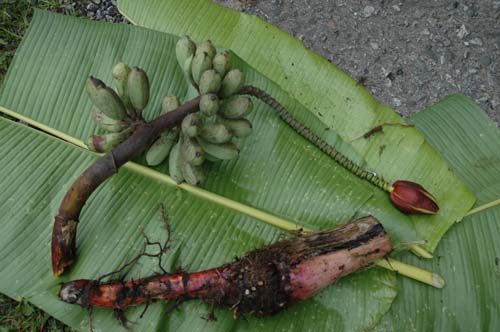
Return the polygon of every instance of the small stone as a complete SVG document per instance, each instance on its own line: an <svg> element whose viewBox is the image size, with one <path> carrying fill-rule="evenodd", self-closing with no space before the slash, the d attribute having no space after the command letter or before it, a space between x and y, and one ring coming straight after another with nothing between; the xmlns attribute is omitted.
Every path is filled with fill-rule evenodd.
<svg viewBox="0 0 500 332"><path fill-rule="evenodd" d="M369 43L371 48L375 50L379 49L379 44L375 42L371 42Z"/></svg>
<svg viewBox="0 0 500 332"><path fill-rule="evenodd" d="M479 58L479 62L483 65L486 66L490 65L491 61L491 58L487 55L483 55Z"/></svg>
<svg viewBox="0 0 500 332"><path fill-rule="evenodd" d="M368 17L372 16L375 12L375 8L372 6L367 6L363 9L363 13L364 17L368 18Z"/></svg>
<svg viewBox="0 0 500 332"><path fill-rule="evenodd" d="M249 295L250 294L250 290L246 289L245 291L245 295Z"/></svg>
<svg viewBox="0 0 500 332"><path fill-rule="evenodd" d="M483 44L482 40L481 39L476 37L476 38L471 39L469 42L470 44L478 46L482 46Z"/></svg>
<svg viewBox="0 0 500 332"><path fill-rule="evenodd" d="M402 106L401 105L402 103L400 99L398 98L393 98L392 104L396 107Z"/></svg>
<svg viewBox="0 0 500 332"><path fill-rule="evenodd" d="M430 35L430 33L429 29L426 28L420 32L422 33L420 34L425 35Z"/></svg>
<svg viewBox="0 0 500 332"><path fill-rule="evenodd" d="M464 24L462 24L460 28L457 30L457 34L458 38L462 39L468 35L469 33L466 28Z"/></svg>
<svg viewBox="0 0 500 332"><path fill-rule="evenodd" d="M401 10L399 6L397 5L393 5L392 7L396 12L400 12Z"/></svg>
<svg viewBox="0 0 500 332"><path fill-rule="evenodd" d="M251 289L251 290L255 292L257 290L256 287L252 286Z"/></svg>
<svg viewBox="0 0 500 332"><path fill-rule="evenodd" d="M483 103L487 103L489 99L489 97L487 96L483 96L479 98L478 101Z"/></svg>
<svg viewBox="0 0 500 332"><path fill-rule="evenodd" d="M258 286L263 286L264 282L263 284L263 281L259 281L257 282Z"/></svg>

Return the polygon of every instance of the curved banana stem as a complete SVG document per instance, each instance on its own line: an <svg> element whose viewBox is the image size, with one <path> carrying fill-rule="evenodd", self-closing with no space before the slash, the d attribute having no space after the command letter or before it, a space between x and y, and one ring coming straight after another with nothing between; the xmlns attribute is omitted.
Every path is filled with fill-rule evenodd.
<svg viewBox="0 0 500 332"><path fill-rule="evenodd" d="M178 125L187 114L197 112L199 108L199 96L179 107L174 111L162 115L151 122L138 125L135 131L128 139L100 158L80 175L66 193L54 222L52 237L52 266L54 275L59 276L74 263L76 255L76 233L80 212L88 199L98 186L115 173L122 165L138 156L152 144L162 132Z"/></svg>

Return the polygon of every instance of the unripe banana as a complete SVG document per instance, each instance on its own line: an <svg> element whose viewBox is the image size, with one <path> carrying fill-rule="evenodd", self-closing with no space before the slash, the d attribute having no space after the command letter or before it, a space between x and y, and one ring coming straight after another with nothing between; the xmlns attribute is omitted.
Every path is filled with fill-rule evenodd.
<svg viewBox="0 0 500 332"><path fill-rule="evenodd" d="M126 118L126 112L124 104L115 91L105 85L102 81L91 76L86 82L85 88L88 95L95 106L106 115L111 118L117 120L122 120Z"/></svg>
<svg viewBox="0 0 500 332"><path fill-rule="evenodd" d="M192 185L197 185L205 179L205 177L203 171L200 167L195 166L185 161L182 164L182 174L186 182Z"/></svg>
<svg viewBox="0 0 500 332"><path fill-rule="evenodd" d="M184 36L180 39L179 39L176 45L176 57L178 62L181 67L183 67L186 60L195 54L196 48L196 44L191 40L189 36Z"/></svg>
<svg viewBox="0 0 500 332"><path fill-rule="evenodd" d="M182 165L183 161L182 160L181 147L181 143L179 140L173 147L170 153L169 158L169 173L171 178L178 184L182 182L183 182L184 178L182 174Z"/></svg>
<svg viewBox="0 0 500 332"><path fill-rule="evenodd" d="M161 135L151 146L148 150L145 157L146 161L149 166L154 166L158 165L165 160L172 148L175 143L175 141L166 136Z"/></svg>
<svg viewBox="0 0 500 332"><path fill-rule="evenodd" d="M219 159L207 153L205 153L205 160L212 162L217 162L222 160L220 159Z"/></svg>
<svg viewBox="0 0 500 332"><path fill-rule="evenodd" d="M225 119L221 118L220 120L222 124L227 127L229 131L232 135L236 137L241 138L249 136L252 132L252 125L250 121L246 119Z"/></svg>
<svg viewBox="0 0 500 332"><path fill-rule="evenodd" d="M116 88L117 93L122 99L124 98L128 98L127 88L127 84L128 76L131 70L129 66L122 62L118 62L114 67L112 73L113 80Z"/></svg>
<svg viewBox="0 0 500 332"><path fill-rule="evenodd" d="M228 72L224 77L222 81L221 96L225 98L239 92L242 87L244 83L244 73L237 69L233 69Z"/></svg>
<svg viewBox="0 0 500 332"><path fill-rule="evenodd" d="M200 94L217 93L218 93L221 87L221 77L215 70L211 69L212 70L207 70L201 75L199 83L199 90Z"/></svg>
<svg viewBox="0 0 500 332"><path fill-rule="evenodd" d="M212 68L212 63L211 59L206 52L201 52L203 53L197 53L194 57L192 61L191 67L192 73L192 77L196 84L199 84L200 78L203 73L208 70Z"/></svg>
<svg viewBox="0 0 500 332"><path fill-rule="evenodd" d="M163 99L162 104L162 109L163 113L167 113L172 111L178 108L180 104L179 99L175 96L167 96ZM160 135L164 137L166 137L165 138L174 142L178 139L179 131L178 127L174 127L164 132Z"/></svg>
<svg viewBox="0 0 500 332"><path fill-rule="evenodd" d="M232 66L232 62L231 57L230 57L228 52L224 51L224 52L219 53L214 57L213 62L213 68L219 73L221 77L223 77L230 71Z"/></svg>
<svg viewBox="0 0 500 332"><path fill-rule="evenodd" d="M90 150L102 153L111 151L114 147L118 145L127 139L131 135L132 131L131 129L127 129L117 133L112 133L101 135L93 135L88 138L86 144Z"/></svg>
<svg viewBox="0 0 500 332"><path fill-rule="evenodd" d="M127 85L129 97L130 102L134 108L136 110L140 112L145 108L149 100L149 94L150 90L149 85L149 80L147 75L141 68L134 67L130 72L128 76Z"/></svg>
<svg viewBox="0 0 500 332"><path fill-rule="evenodd" d="M165 96L162 102L162 109L164 113L166 113L174 110L178 108L180 105L179 98L178 100L177 96Z"/></svg>
<svg viewBox="0 0 500 332"><path fill-rule="evenodd" d="M207 142L199 138L199 143L205 152L209 155L218 159L223 160L228 160L232 159L238 155L239 150L234 143L230 142L225 143L221 144L215 144Z"/></svg>
<svg viewBox="0 0 500 332"><path fill-rule="evenodd" d="M188 114L183 120L181 124L181 128L184 135L188 137L193 137L197 136L198 132L198 127L201 122L201 121L198 115L194 114Z"/></svg>
<svg viewBox="0 0 500 332"><path fill-rule="evenodd" d="M214 115L218 112L219 108L219 99L216 94L202 94L200 100L199 107L201 112L205 115L210 117Z"/></svg>
<svg viewBox="0 0 500 332"><path fill-rule="evenodd" d="M207 40L198 45L196 49L196 54L205 52L210 58L211 59L215 58L216 50L215 48L210 40Z"/></svg>
<svg viewBox="0 0 500 332"><path fill-rule="evenodd" d="M219 113L224 117L230 119L238 119L243 117L250 113L253 108L253 104L252 100L248 97L242 96L237 96L239 97L233 98L222 105Z"/></svg>
<svg viewBox="0 0 500 332"><path fill-rule="evenodd" d="M182 156L183 154L183 160L195 166L199 166L203 163L205 159L203 150L196 140L192 138L186 138L181 146Z"/></svg>
<svg viewBox="0 0 500 332"><path fill-rule="evenodd" d="M191 85L196 86L196 84L193 79L192 72L192 66L193 56L192 56L188 58L187 58L182 67L185 79L191 84Z"/></svg>
<svg viewBox="0 0 500 332"><path fill-rule="evenodd" d="M225 125L218 123L204 123L199 126L198 131L198 135L204 140L210 143L224 143L230 141L232 136L228 129Z"/></svg>
<svg viewBox="0 0 500 332"><path fill-rule="evenodd" d="M120 120L116 120L109 117L102 112L94 106L91 113L91 117L98 127L107 131L112 132L118 132L123 130L127 128L130 124L126 121Z"/></svg>

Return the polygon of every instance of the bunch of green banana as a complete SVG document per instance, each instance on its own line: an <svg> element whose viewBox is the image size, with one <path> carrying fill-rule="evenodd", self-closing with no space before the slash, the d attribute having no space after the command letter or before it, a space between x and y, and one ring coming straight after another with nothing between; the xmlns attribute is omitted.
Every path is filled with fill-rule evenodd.
<svg viewBox="0 0 500 332"><path fill-rule="evenodd" d="M200 95L211 93L217 94L221 98L229 97L239 92L244 82L244 73L238 69L232 69L232 62L229 53L225 51L217 53L216 49L209 40L197 45L191 40L189 36L184 36L176 43L176 54L177 60L188 82L194 86L200 93Z"/></svg>
<svg viewBox="0 0 500 332"><path fill-rule="evenodd" d="M142 69L136 68L131 68L124 63L120 62L112 69L112 76L116 91L109 87L102 81L91 76L86 82L85 89L94 106L92 109L92 118L98 127L110 133L101 135L93 135L86 141L89 149L99 152L108 152L116 146L128 138L132 133L137 123L141 118L141 112L146 106L149 100L149 81L147 75Z"/></svg>
<svg viewBox="0 0 500 332"><path fill-rule="evenodd" d="M244 73L237 69L233 69L230 54L225 51L218 53L210 41L205 41L197 46L187 35L179 40L176 46L176 54L177 60L184 73L187 81L197 89L200 95L199 113L186 115L180 126L180 134L177 142L170 151L169 160L169 172L172 178L178 183L185 181L194 185L200 183L204 178L202 166L205 160L212 161L229 160L238 156L239 150L232 141L233 137L240 138L246 137L252 133L252 123L244 117L252 111L253 104L251 99L237 95L244 83Z"/></svg>

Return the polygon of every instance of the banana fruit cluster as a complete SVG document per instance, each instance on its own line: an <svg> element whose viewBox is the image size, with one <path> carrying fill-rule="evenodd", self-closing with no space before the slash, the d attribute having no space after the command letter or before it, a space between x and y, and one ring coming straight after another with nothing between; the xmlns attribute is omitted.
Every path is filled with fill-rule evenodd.
<svg viewBox="0 0 500 332"><path fill-rule="evenodd" d="M139 68L131 68L127 65L120 62L113 68L112 75L116 91L106 85L100 80L91 76L86 82L85 89L93 104L91 117L98 127L108 132L106 134L90 136L86 142L87 146L92 150L96 152L109 152L116 146L128 138L132 134L138 120L141 119L141 113L146 106L149 100L149 81L145 72Z"/></svg>
<svg viewBox="0 0 500 332"><path fill-rule="evenodd" d="M170 140L164 145L169 147L169 174L177 183L186 182L193 185L199 184L205 177L202 166L205 161L229 160L237 156L240 151L232 141L233 138L244 138L252 133L252 123L244 117L252 111L253 105L251 98L236 95L244 84L244 73L238 69L233 69L231 58L228 52L218 52L209 40L197 45L188 37L186 36L179 40L176 46L176 57L187 81L196 88L200 95L199 112L187 115L183 120L174 143ZM164 106L164 112L168 110ZM172 99L176 97L165 97Z"/></svg>
<svg viewBox="0 0 500 332"><path fill-rule="evenodd" d="M146 163L150 166L157 166L168 158L169 174L177 183L186 182L195 186L205 179L202 166L205 161L217 161L234 159L240 151L232 140L249 136L252 132L252 123L245 117L253 110L253 102L249 97L238 95L244 83L245 77L241 70L232 68L232 59L227 51L218 52L209 40L197 45L186 35L179 40L176 46L176 57L186 79L200 94L199 112L187 115L179 126L165 132L150 146L145 155ZM142 122L142 112L148 103L150 90L148 77L144 71L138 68L132 68L120 62L113 69L112 73L115 90L105 85L101 80L91 77L86 81L86 90L93 103L92 118L97 125L108 133L101 135L92 135L86 143L90 149L97 152L108 152L125 140L133 133L138 124ZM177 96L166 96L162 102L162 110L164 114L176 109L182 104Z"/></svg>

